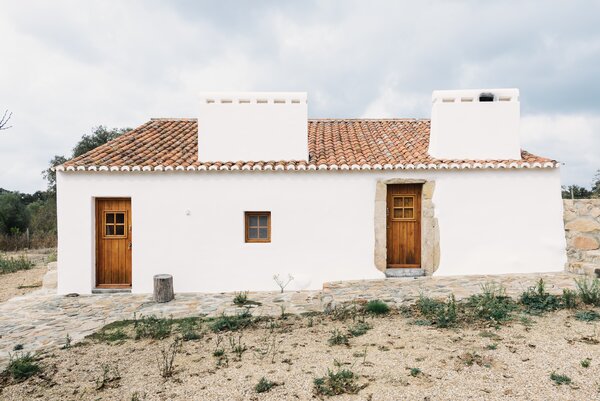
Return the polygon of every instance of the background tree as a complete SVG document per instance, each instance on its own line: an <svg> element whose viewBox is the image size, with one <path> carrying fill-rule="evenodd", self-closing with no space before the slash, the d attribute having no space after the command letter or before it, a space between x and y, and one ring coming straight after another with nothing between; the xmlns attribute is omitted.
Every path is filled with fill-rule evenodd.
<svg viewBox="0 0 600 401"><path fill-rule="evenodd" d="M92 129L92 133L88 135L83 135L81 139L73 149L72 158L77 157L89 151L114 139L131 130L131 128L114 128L109 130L104 126L100 125Z"/></svg>
<svg viewBox="0 0 600 401"><path fill-rule="evenodd" d="M54 194L56 193L56 172L52 169L55 167L66 162L68 160L65 156L56 155L49 161L49 168L43 171L42 170L42 174L43 178L47 180L47 189L49 193Z"/></svg>
<svg viewBox="0 0 600 401"><path fill-rule="evenodd" d="M23 232L27 229L29 221L25 205L18 193L3 190L0 194L0 232L4 234L13 235Z"/></svg>
<svg viewBox="0 0 600 401"><path fill-rule="evenodd" d="M600 198L600 168L598 171L597 169L592 185L591 194L592 198Z"/></svg>
<svg viewBox="0 0 600 401"><path fill-rule="evenodd" d="M562 186L562 199L589 199L591 196L591 191L583 187L576 185L572 185L568 186Z"/></svg>

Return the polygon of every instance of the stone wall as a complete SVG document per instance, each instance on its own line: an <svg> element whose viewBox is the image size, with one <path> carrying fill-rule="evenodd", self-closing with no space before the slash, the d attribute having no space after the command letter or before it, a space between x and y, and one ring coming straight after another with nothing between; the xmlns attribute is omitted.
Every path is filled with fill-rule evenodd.
<svg viewBox="0 0 600 401"><path fill-rule="evenodd" d="M600 199L580 199L576 200L564 200L564 214L565 230L567 245L567 270L575 273L593 275L597 275L596 268L600 273Z"/></svg>

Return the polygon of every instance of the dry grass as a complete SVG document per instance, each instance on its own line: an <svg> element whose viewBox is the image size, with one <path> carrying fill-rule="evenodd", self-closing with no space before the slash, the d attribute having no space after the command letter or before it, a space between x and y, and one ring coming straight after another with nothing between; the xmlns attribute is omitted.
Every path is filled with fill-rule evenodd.
<svg viewBox="0 0 600 401"><path fill-rule="evenodd" d="M0 302L3 302L13 297L24 295L41 287L42 283L42 279L47 270L46 268L48 261L54 257L55 253L55 249L40 249L36 250L13 252L2 252L3 257L14 258L24 257L30 260L34 263L34 267L27 270L21 270L14 272L0 275Z"/></svg>
<svg viewBox="0 0 600 401"><path fill-rule="evenodd" d="M517 318L496 327L490 322L444 329L415 323L416 319L393 310L387 316L369 317L364 321L373 327L359 336L349 337L349 346L329 346L332 330L345 333L358 323L350 317L344 320L334 315L289 316L285 319L264 319L235 331L214 331L208 321L196 320L199 340L183 341L173 363L171 377L165 378L160 364L163 352L183 330L178 321L172 321L172 335L160 340L136 339L134 323L113 324L104 334L110 336L111 330L120 330L127 335L120 341L105 341L101 335L65 350L57 350L40 360L44 372L21 383L5 381L0 392L1 400L80 400L85 399L122 400L304 400L329 396L316 394L314 379L328 376L328 372L352 371L352 390L358 393L335 396L335 400L446 400L469 399L494 400L551 400L596 399L600 396L600 330L594 322L580 321L574 318L575 311L563 310L530 317L525 325ZM264 376L277 385L259 394L255 387ZM559 385L550 376L567 375L572 382ZM591 359L586 369L580 365L587 358ZM242 345L246 348L242 354L237 348ZM98 387L98 382L109 383Z"/></svg>

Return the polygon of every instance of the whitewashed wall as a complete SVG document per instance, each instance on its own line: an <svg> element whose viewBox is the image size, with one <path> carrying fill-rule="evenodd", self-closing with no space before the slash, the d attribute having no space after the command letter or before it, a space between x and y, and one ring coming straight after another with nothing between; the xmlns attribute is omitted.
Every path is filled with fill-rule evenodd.
<svg viewBox="0 0 600 401"><path fill-rule="evenodd" d="M94 197L131 197L133 234L132 293L152 292L152 275L159 273L173 273L176 292L210 292L278 289L271 277L276 273L284 277L289 273L296 277L288 289L318 289L325 281L378 278L383 276L374 266L374 214L375 184L378 179L405 178L436 180L433 200L439 224L441 260L437 275L476 274L492 274L516 272L562 271L566 262L559 175L558 169L529 170L487 170L344 172L172 172L141 173L58 172L58 204L59 234L58 293L90 293L94 282ZM272 214L272 242L268 244L244 244L244 211L270 210Z"/></svg>

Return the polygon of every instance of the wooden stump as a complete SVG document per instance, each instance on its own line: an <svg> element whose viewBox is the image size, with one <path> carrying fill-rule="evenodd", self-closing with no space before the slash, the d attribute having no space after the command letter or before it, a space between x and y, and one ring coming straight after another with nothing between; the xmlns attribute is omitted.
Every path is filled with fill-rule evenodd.
<svg viewBox="0 0 600 401"><path fill-rule="evenodd" d="M168 302L174 299L173 283L173 279L172 275L166 274L161 274L153 276L154 286L154 298L155 302L159 303L163 303Z"/></svg>

